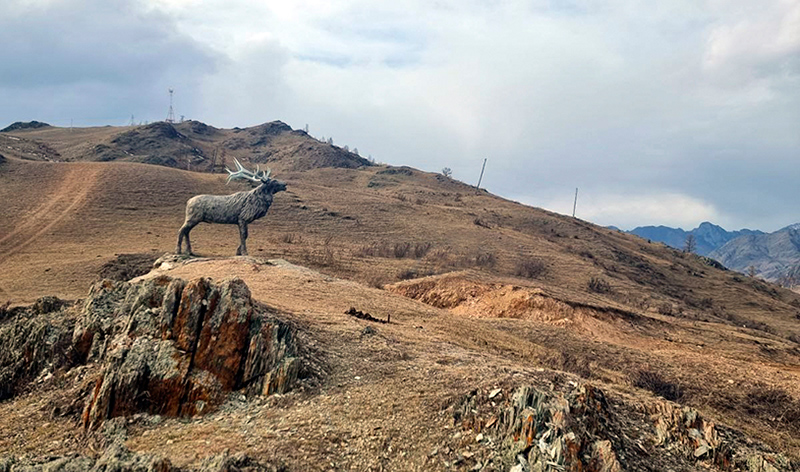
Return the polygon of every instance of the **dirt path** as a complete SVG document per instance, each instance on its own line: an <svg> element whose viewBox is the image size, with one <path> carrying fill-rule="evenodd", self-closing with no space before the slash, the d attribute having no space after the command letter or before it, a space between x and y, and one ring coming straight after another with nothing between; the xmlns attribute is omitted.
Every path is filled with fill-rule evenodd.
<svg viewBox="0 0 800 472"><path fill-rule="evenodd" d="M72 166L57 189L50 195L36 208L21 217L19 224L8 234L0 237L0 262L33 243L40 237L49 231L67 217L72 214L86 202L87 198L95 183L101 170L99 166Z"/></svg>

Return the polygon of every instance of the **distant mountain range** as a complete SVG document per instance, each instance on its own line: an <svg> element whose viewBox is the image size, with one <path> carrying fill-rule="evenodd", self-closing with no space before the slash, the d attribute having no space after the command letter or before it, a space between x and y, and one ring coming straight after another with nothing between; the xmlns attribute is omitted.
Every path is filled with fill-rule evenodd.
<svg viewBox="0 0 800 472"><path fill-rule="evenodd" d="M756 274L767 280L777 282L787 286L795 286L800 285L800 222L768 234L753 234L741 236L730 241L721 247L714 250L708 255L731 269L743 272L747 272L752 265Z"/></svg>
<svg viewBox="0 0 800 472"><path fill-rule="evenodd" d="M680 228L674 228L663 226L645 226L639 227L627 232L650 240L657 241L681 250L685 244L687 236L691 233L696 239L696 254L706 256L735 238L745 235L764 235L762 231L746 229L735 231L728 231L717 225L707 222L703 222L697 228L687 231Z"/></svg>
<svg viewBox="0 0 800 472"><path fill-rule="evenodd" d="M730 231L709 222L704 222L691 231L663 226L647 226L639 227L627 232L649 240L661 242L677 249L683 249L687 237L690 233L695 237L697 254L710 257L720 262L730 269L745 273L749 273L751 266L758 277L788 286L800 286L800 223L788 226L772 233L767 233L757 230L744 229L736 231Z"/></svg>

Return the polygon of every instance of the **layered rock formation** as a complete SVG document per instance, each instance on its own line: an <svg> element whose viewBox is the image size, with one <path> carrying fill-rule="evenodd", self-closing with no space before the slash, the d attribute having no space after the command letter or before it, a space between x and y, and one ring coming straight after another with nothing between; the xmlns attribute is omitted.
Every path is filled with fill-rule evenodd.
<svg viewBox="0 0 800 472"><path fill-rule="evenodd" d="M96 364L100 372L87 399L81 420L85 427L94 429L107 419L142 412L171 416L191 416L212 411L232 391L241 390L249 394L283 393L290 389L300 373L301 364L297 356L293 329L253 302L245 282L236 278L216 283L204 277L189 281L162 276L137 283L103 281L94 285L84 303L68 312L61 311L60 301L44 300L36 306L10 313L0 326L0 356L0 399L13 396L40 372L71 368L80 364Z"/></svg>
<svg viewBox="0 0 800 472"><path fill-rule="evenodd" d="M664 400L636 404L620 403L608 399L602 390L590 384L569 383L572 387L563 393L530 386L487 391L475 390L467 394L452 406L453 417L469 443L472 438L483 446L484 458L472 453L462 455L462 462L475 461L475 469L541 472L556 471L610 472L664 470L693 470L701 468L758 472L791 470L792 465L784 456L760 449L751 442L742 443L740 434L717 426L693 409Z"/></svg>

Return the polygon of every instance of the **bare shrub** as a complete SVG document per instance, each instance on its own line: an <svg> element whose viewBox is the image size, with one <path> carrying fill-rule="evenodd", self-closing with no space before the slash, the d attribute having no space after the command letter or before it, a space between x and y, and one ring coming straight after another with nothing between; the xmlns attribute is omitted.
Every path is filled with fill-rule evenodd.
<svg viewBox="0 0 800 472"><path fill-rule="evenodd" d="M659 373L649 370L641 370L633 375L632 382L634 386L647 390L668 400L677 402L683 398L684 394L683 388L675 382L663 378Z"/></svg>
<svg viewBox="0 0 800 472"><path fill-rule="evenodd" d="M732 390L719 392L709 398L710 404L714 407L723 411L734 411L748 418L756 418L769 423L775 427L795 435L800 433L800 400L794 398L784 389L759 382Z"/></svg>
<svg viewBox="0 0 800 472"><path fill-rule="evenodd" d="M586 358L577 356L568 352L560 351L555 351L539 356L542 363L550 368L575 374L587 379L592 378L593 374L591 361Z"/></svg>
<svg viewBox="0 0 800 472"><path fill-rule="evenodd" d="M417 272L413 269L403 269L405 270L401 270L397 275L398 280L407 280L417 278Z"/></svg>
<svg viewBox="0 0 800 472"><path fill-rule="evenodd" d="M675 313L672 304L668 302L660 303L657 307L657 312L663 315L670 316L674 316Z"/></svg>
<svg viewBox="0 0 800 472"><path fill-rule="evenodd" d="M709 309L713 307L713 299L709 297L704 297L698 301L698 307L702 309Z"/></svg>
<svg viewBox="0 0 800 472"><path fill-rule="evenodd" d="M326 247L316 251L305 251L302 256L306 262L313 266L322 267L331 267L337 265L337 259L336 254L330 247Z"/></svg>
<svg viewBox="0 0 800 472"><path fill-rule="evenodd" d="M414 243L406 242L397 242L393 243L386 242L382 243L375 243L368 245L363 245L352 252L355 257L374 257L395 258L399 259L406 258L420 259L426 256L433 247L433 243L429 242L418 242Z"/></svg>
<svg viewBox="0 0 800 472"><path fill-rule="evenodd" d="M489 229L491 229L491 225L478 217L476 217L473 222L475 225Z"/></svg>
<svg viewBox="0 0 800 472"><path fill-rule="evenodd" d="M374 273L367 276L365 281L367 285L374 288L383 289L384 285L389 282L383 274Z"/></svg>
<svg viewBox="0 0 800 472"><path fill-rule="evenodd" d="M300 244L302 241L302 236L295 233L286 233L281 236L281 241L286 244Z"/></svg>
<svg viewBox="0 0 800 472"><path fill-rule="evenodd" d="M403 258L408 255L411 248L411 244L407 242L400 243L395 243L393 247L393 254L395 258Z"/></svg>
<svg viewBox="0 0 800 472"><path fill-rule="evenodd" d="M479 252L475 257L475 265L479 267L486 268L493 268L497 262L497 258L494 253L486 252Z"/></svg>
<svg viewBox="0 0 800 472"><path fill-rule="evenodd" d="M538 278L544 275L547 271L547 266L543 261L537 258L521 257L519 261L517 262L514 275L532 279Z"/></svg>
<svg viewBox="0 0 800 472"><path fill-rule="evenodd" d="M433 245L429 242L424 242L420 243L415 243L413 247L413 253L415 258L418 259L422 258L429 252Z"/></svg>
<svg viewBox="0 0 800 472"><path fill-rule="evenodd" d="M800 427L800 402L793 399L791 395L784 390L778 387L769 386L758 384L749 391L746 397L747 400L745 404L749 413L758 416L776 417L776 421L793 425L795 429Z"/></svg>
<svg viewBox="0 0 800 472"><path fill-rule="evenodd" d="M402 269L397 275L398 280L406 280L418 278L433 275L432 271L424 270L420 270L413 268Z"/></svg>
<svg viewBox="0 0 800 472"><path fill-rule="evenodd" d="M591 291L597 293L611 293L611 286L606 280L599 278L592 277L587 284L587 288Z"/></svg>

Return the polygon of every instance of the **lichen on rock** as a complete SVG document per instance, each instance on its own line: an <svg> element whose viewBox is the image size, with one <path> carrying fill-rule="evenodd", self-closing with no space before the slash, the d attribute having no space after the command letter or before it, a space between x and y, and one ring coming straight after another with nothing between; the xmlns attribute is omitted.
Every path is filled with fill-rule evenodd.
<svg viewBox="0 0 800 472"><path fill-rule="evenodd" d="M218 285L206 277L187 281L160 276L139 283L115 285L102 282L91 290L95 296L86 301L85 319L76 326L74 338L85 348L87 339L104 339L102 348L90 349L105 366L84 410L83 423L87 428L96 428L104 419L141 412L173 416L190 416L209 412L223 401L228 392L243 389L249 393L264 394L287 391L296 380L299 372L291 329L283 322L270 318L258 310L245 283L237 278L223 280ZM97 306L114 296L108 290L126 293L115 310L105 310L98 320Z"/></svg>
<svg viewBox="0 0 800 472"><path fill-rule="evenodd" d="M93 285L86 300L67 315L63 309L69 305L55 298L43 299L26 309L17 309L0 323L0 399L13 396L44 370L69 369L80 364L95 364L99 373L86 401L81 420L85 427L95 429L107 419L141 412L169 416L189 416L208 413L225 400L229 392L240 390L250 395L265 395L288 392L295 384L303 368L295 344L294 329L254 301L246 284L239 278L226 279L217 283L207 277L186 281L162 275L134 283L103 280Z"/></svg>

